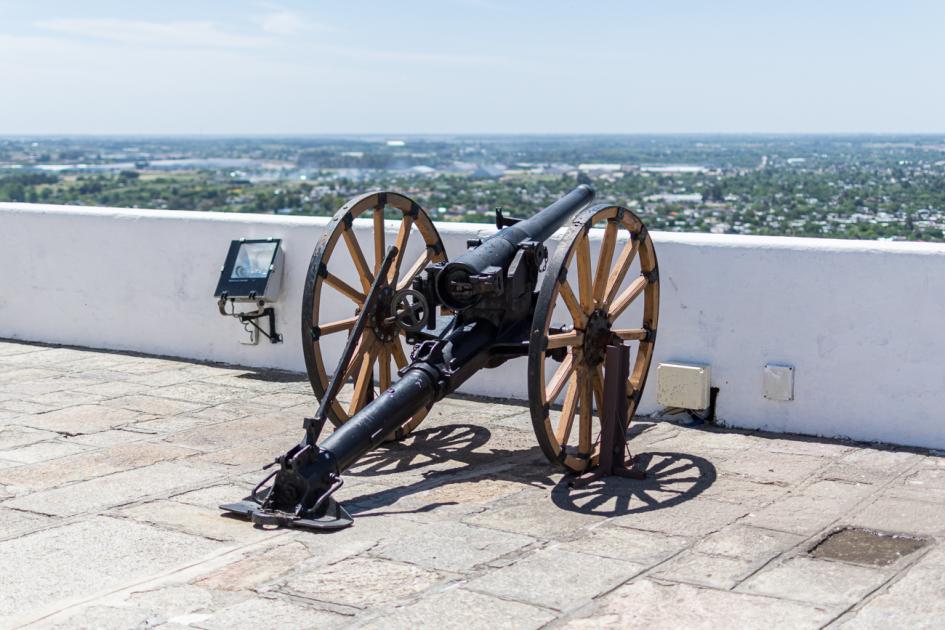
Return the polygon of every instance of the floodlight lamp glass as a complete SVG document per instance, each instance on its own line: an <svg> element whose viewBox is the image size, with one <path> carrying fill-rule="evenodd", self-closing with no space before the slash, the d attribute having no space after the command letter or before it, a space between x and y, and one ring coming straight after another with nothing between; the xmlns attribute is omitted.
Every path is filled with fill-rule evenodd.
<svg viewBox="0 0 945 630"><path fill-rule="evenodd" d="M251 279L266 278L269 274L273 258L278 244L274 242L253 243L243 242L238 250L236 260L230 278L234 279Z"/></svg>
<svg viewBox="0 0 945 630"><path fill-rule="evenodd" d="M274 302L280 290L284 257L280 239L240 239L231 242L225 262L222 268L214 296L226 300Z"/></svg>

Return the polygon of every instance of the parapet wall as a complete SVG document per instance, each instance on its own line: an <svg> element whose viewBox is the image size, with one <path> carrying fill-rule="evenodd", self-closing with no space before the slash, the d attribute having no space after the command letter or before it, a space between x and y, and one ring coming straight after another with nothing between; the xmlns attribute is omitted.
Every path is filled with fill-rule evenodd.
<svg viewBox="0 0 945 630"><path fill-rule="evenodd" d="M945 251L944 245L670 233L653 235L660 264L661 300L659 333L651 378L639 412L655 412L655 366L663 360L711 364L713 385L719 387L718 417L731 426L938 448L945 448ZM0 203L0 261L4 273L0 301L0 337L140 352L304 371L299 327L302 287L312 249L328 219L314 218ZM212 295L229 240L240 238L282 238L287 259L281 299L275 306L284 343L241 346L241 324L219 315ZM502 397L525 398L525 362L521 359L475 376L462 391ZM765 363L784 363L795 367L795 401L771 402L762 396L762 376ZM483 225L446 223L437 225L450 256L464 250L466 240L491 229ZM327 309L346 309L339 294Z"/></svg>

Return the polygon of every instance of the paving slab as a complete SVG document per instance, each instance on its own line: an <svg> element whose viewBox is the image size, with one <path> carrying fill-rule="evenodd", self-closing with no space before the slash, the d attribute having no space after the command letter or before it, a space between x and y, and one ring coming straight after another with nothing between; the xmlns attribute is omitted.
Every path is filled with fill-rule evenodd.
<svg viewBox="0 0 945 630"><path fill-rule="evenodd" d="M945 510L941 503L911 500L889 495L880 495L876 500L855 514L848 516L844 521L849 524L882 531L898 533L912 533L922 535L945 535Z"/></svg>
<svg viewBox="0 0 945 630"><path fill-rule="evenodd" d="M316 630L338 628L351 621L351 617L328 611L315 609L285 599L267 598L255 598L224 609L212 614L194 615L182 620L193 627L209 630L230 630L237 627L244 628L295 628Z"/></svg>
<svg viewBox="0 0 945 630"><path fill-rule="evenodd" d="M437 628L443 630L527 630L540 628L556 618L554 611L458 588L450 588L363 624L360 628L375 630L414 630L418 628Z"/></svg>
<svg viewBox="0 0 945 630"><path fill-rule="evenodd" d="M453 572L468 572L478 565L484 564L502 556L518 551L536 542L535 538L452 522L433 522L419 530L391 540L372 552L376 556L432 569Z"/></svg>
<svg viewBox="0 0 945 630"><path fill-rule="evenodd" d="M945 555L943 547L939 546L922 559L907 573L899 580L894 582L886 589L868 600L861 606L843 619L839 625L844 628L912 628L933 627L941 624L941 620L945 618Z"/></svg>
<svg viewBox="0 0 945 630"><path fill-rule="evenodd" d="M560 611L568 611L630 579L644 570L644 566L634 563L611 559L602 562L600 557L566 551L556 548L547 548L515 563L472 580L467 585L468 589Z"/></svg>
<svg viewBox="0 0 945 630"><path fill-rule="evenodd" d="M737 590L759 594L825 605L852 605L888 580L889 574L879 570L845 563L800 557L795 557L767 567L741 584Z"/></svg>
<svg viewBox="0 0 945 630"><path fill-rule="evenodd" d="M147 467L121 472L87 481L18 497L4 503L4 506L55 516L68 516L84 513L93 513L108 508L145 500L150 497L209 482L218 478L219 474L207 470L162 462Z"/></svg>
<svg viewBox="0 0 945 630"><path fill-rule="evenodd" d="M87 434L110 429L147 419L151 417L140 412L100 405L78 405L76 406L35 415L33 421L45 429L70 434Z"/></svg>
<svg viewBox="0 0 945 630"><path fill-rule="evenodd" d="M586 630L598 628L636 628L652 630L676 630L683 628L694 630L716 630L720 628L783 628L787 629L806 628L820 628L835 615L832 611L822 606L748 594L704 588L683 584L662 583L654 580L639 580L616 589L582 614L586 615L567 622L564 627L573 630Z"/></svg>
<svg viewBox="0 0 945 630"><path fill-rule="evenodd" d="M684 537L618 527L607 522L576 534L573 539L559 544L559 549L627 561L647 566L657 565L692 544L692 540Z"/></svg>
<svg viewBox="0 0 945 630"><path fill-rule="evenodd" d="M366 557L357 557L346 561L308 571L300 571L286 579L278 589L286 593L318 602L338 604L360 609L396 603L414 597L444 579L440 574L413 565Z"/></svg>
<svg viewBox="0 0 945 630"><path fill-rule="evenodd" d="M193 450L162 443L141 442L129 444L120 444L92 452L87 452L65 458L59 461L17 467L9 470L0 470L0 483L28 490L38 490L52 488L79 481L88 481L95 478L149 465L164 461L172 461L195 454Z"/></svg>
<svg viewBox="0 0 945 630"><path fill-rule="evenodd" d="M746 517L746 523L759 527L805 535L810 535L826 527L849 512L874 491L873 487L865 484L825 480L791 492L776 502Z"/></svg>
<svg viewBox="0 0 945 630"><path fill-rule="evenodd" d="M219 548L220 543L201 538L159 529L145 525L103 517L46 530L0 543L0 557L4 558L4 571L0 571L0 625L12 625L16 619L23 620L43 613L56 611L58 607L102 593L197 560Z"/></svg>
<svg viewBox="0 0 945 630"><path fill-rule="evenodd" d="M708 555L691 550L687 550L660 566L649 574L656 578L711 587L724 590L731 589L760 566L760 562L745 558Z"/></svg>
<svg viewBox="0 0 945 630"><path fill-rule="evenodd" d="M0 451L0 459L23 464L32 464L65 457L89 450L87 447L62 440L50 440L17 447L13 449Z"/></svg>

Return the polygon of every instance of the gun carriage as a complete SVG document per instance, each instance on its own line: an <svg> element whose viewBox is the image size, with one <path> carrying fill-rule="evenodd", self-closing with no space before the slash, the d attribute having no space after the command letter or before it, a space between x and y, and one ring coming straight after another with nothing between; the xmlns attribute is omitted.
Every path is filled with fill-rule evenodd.
<svg viewBox="0 0 945 630"><path fill-rule="evenodd" d="M628 423L638 405L652 356L657 329L659 292L657 260L650 236L639 218L625 207L603 204L589 206L596 193L583 184L528 219L510 219L497 210L497 233L468 242L468 249L450 262L436 227L425 210L405 196L394 192L374 192L352 199L336 213L314 250L304 289L302 317L303 348L309 378L320 405L314 417L305 419L303 440L269 466L278 466L245 501L221 506L223 510L251 517L255 523L322 529L342 528L353 523L349 514L330 496L342 485L342 473L386 440L401 440L420 424L436 401L451 393L479 370L496 367L515 357L527 357L528 396L533 426L541 450L551 462L577 474L594 467L600 458L600 434L607 366L605 356L608 345L629 343L636 348L625 388ZM352 303L347 318L322 321L323 293L336 291ZM355 219L371 218L371 264L355 232ZM333 373L327 372L326 339L347 336ZM415 231L422 240L419 256L405 266L409 241ZM568 226L550 259L547 244L557 230ZM350 380L354 385L348 405L337 398L343 384ZM590 237L592 228L603 228L595 262ZM340 277L348 264L358 273L358 287ZM388 248L385 234L393 222L399 223L395 242ZM332 255L346 249L351 262L336 265ZM318 441L326 420L337 427L326 439Z"/></svg>

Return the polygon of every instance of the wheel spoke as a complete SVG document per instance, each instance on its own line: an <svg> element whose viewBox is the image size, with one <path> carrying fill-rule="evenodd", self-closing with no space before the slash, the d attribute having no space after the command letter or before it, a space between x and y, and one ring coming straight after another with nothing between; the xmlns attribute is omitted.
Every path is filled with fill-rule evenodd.
<svg viewBox="0 0 945 630"><path fill-rule="evenodd" d="M399 339L396 339L393 348L393 356L396 365L398 369L402 368L408 365L408 360L400 343Z"/></svg>
<svg viewBox="0 0 945 630"><path fill-rule="evenodd" d="M579 392L579 435L578 452L583 455L590 455L591 447L593 410L592 405L592 388L587 370L580 367L578 372Z"/></svg>
<svg viewBox="0 0 945 630"><path fill-rule="evenodd" d="M549 335L548 340L547 349L552 349L570 346L575 346L580 345L583 341L583 333L578 330L573 330L567 332Z"/></svg>
<svg viewBox="0 0 945 630"><path fill-rule="evenodd" d="M611 332L623 340L631 341L636 340L643 340L649 335L649 331L642 329L612 329Z"/></svg>
<svg viewBox="0 0 945 630"><path fill-rule="evenodd" d="M605 293L614 251L618 229L618 223L614 220L608 220L600 249L597 267L594 279L593 296L596 307L600 307L604 300Z"/></svg>
<svg viewBox="0 0 945 630"><path fill-rule="evenodd" d="M382 264L385 254L385 233L384 210L384 206L380 205L374 209L373 217L374 233L374 253L375 257L374 264L374 274L378 273Z"/></svg>
<svg viewBox="0 0 945 630"><path fill-rule="evenodd" d="M636 255L638 248L638 239L632 238L626 242L607 282L604 301L608 303L612 302L614 297L619 289Z"/></svg>
<svg viewBox="0 0 945 630"><path fill-rule="evenodd" d="M567 383L575 369L574 362L574 355L569 352L565 359L558 368L552 378L547 387L547 396L546 403L553 404L559 395L565 384Z"/></svg>
<svg viewBox="0 0 945 630"><path fill-rule="evenodd" d="M374 277L366 261L362 250L356 236L351 228L346 226L343 230L343 236L351 256L360 278L363 290L368 292L374 280Z"/></svg>
<svg viewBox="0 0 945 630"><path fill-rule="evenodd" d="M378 354L379 368L379 388L381 392L386 391L391 385L391 369L390 365L391 355L390 351L386 346L382 346ZM393 343L399 346L399 339L395 339Z"/></svg>
<svg viewBox="0 0 945 630"><path fill-rule="evenodd" d="M593 309L593 289L592 284L589 240L586 233L579 235L577 243L577 261L579 286L580 306L585 314L590 314Z"/></svg>
<svg viewBox="0 0 945 630"><path fill-rule="evenodd" d="M619 295L609 307L608 312L608 318L613 323L623 312L643 291L648 283L647 278L641 275L631 283L625 291Z"/></svg>
<svg viewBox="0 0 945 630"><path fill-rule="evenodd" d="M355 383L354 390L348 411L349 416L355 414L363 405L366 399L369 390L373 388L373 369L375 354L370 352L365 354L360 366L358 376Z"/></svg>
<svg viewBox="0 0 945 630"><path fill-rule="evenodd" d="M558 429L556 433L556 437L559 444L563 447L567 442L570 436L576 409L578 398L578 375L575 371L570 377L567 390L565 396L563 407L560 415Z"/></svg>
<svg viewBox="0 0 945 630"><path fill-rule="evenodd" d="M410 286L413 280L426 266L432 259L431 253L429 248L426 248L421 256L411 266L400 281L396 285L397 290L401 290Z"/></svg>
<svg viewBox="0 0 945 630"><path fill-rule="evenodd" d="M365 355L372 351L376 342L373 334L368 331L364 331L363 335L358 344L353 354L354 359L349 364L346 368L342 378L342 382L346 382L350 378L359 371Z"/></svg>
<svg viewBox="0 0 945 630"><path fill-rule="evenodd" d="M398 252L392 265L388 273L388 284L396 286L401 266L406 253L406 247L410 234L413 223L413 217L408 216L404 216L395 242Z"/></svg>
<svg viewBox="0 0 945 630"><path fill-rule="evenodd" d="M567 280L563 280L559 286L559 292L564 302L574 321L575 327L583 327L586 320L586 315L583 311L576 297Z"/></svg>
<svg viewBox="0 0 945 630"><path fill-rule="evenodd" d="M331 286L355 302L359 306L363 304L366 299L366 295L358 291L353 287L336 276L326 272L324 279L325 283Z"/></svg>
<svg viewBox="0 0 945 630"><path fill-rule="evenodd" d="M322 335L326 335L345 330L350 330L354 325L358 317L352 317L347 319L332 322L318 326L319 332Z"/></svg>

